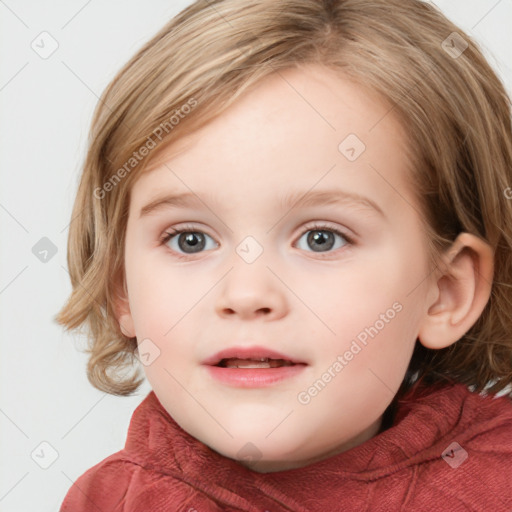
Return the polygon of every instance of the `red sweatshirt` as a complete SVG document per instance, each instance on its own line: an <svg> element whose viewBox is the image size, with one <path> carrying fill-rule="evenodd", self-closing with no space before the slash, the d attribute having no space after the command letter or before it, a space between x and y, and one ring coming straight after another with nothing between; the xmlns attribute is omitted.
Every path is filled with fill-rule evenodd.
<svg viewBox="0 0 512 512"><path fill-rule="evenodd" d="M345 452L301 468L271 473L259 473L219 454L185 432L169 415L151 391L138 407L132 417L124 450L110 456L83 474L70 489L61 507L61 512L186 512L241 511L261 512L404 511L465 511L512 512L512 401L506 397L496 398L472 393L464 385L458 384L433 391L398 409L393 425L368 441Z"/></svg>

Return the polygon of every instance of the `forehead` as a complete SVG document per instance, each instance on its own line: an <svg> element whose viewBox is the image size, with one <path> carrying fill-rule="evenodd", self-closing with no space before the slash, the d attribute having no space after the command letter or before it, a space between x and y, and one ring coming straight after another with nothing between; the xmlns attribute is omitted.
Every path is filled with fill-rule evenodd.
<svg viewBox="0 0 512 512"><path fill-rule="evenodd" d="M339 186L352 193L362 193L392 203L400 190L407 195L407 175L410 165L408 154L410 149L405 131L396 116L391 105L377 94L322 66L308 65L275 73L255 84L218 117L195 132L172 143L158 159L161 163L139 178L132 193L132 201L140 210L149 198L161 195L163 190L200 195L217 191L229 195L231 203L246 202L248 197L259 198L268 202L272 192L293 188L298 190Z"/></svg>

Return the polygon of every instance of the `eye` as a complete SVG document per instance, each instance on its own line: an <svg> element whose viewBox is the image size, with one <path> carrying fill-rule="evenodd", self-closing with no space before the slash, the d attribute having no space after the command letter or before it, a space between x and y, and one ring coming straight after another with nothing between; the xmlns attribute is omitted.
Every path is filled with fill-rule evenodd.
<svg viewBox="0 0 512 512"><path fill-rule="evenodd" d="M161 244L167 246L180 257L196 254L206 250L210 250L219 246L209 235L192 227L187 227L176 229L172 228L170 232L165 232L161 238ZM310 252L323 253L332 252L347 245L355 244L350 236L333 227L325 225L314 225L304 232L297 242L298 248Z"/></svg>
<svg viewBox="0 0 512 512"><path fill-rule="evenodd" d="M336 229L325 225L315 225L304 233L299 239L297 243L299 249L306 250L310 247L313 252L318 252L322 253L338 249L346 245L352 245L353 241L347 235ZM302 246L299 245L304 240Z"/></svg>
<svg viewBox="0 0 512 512"><path fill-rule="evenodd" d="M161 240L162 245L167 245L180 256L180 252L186 254L194 254L217 247L218 245L210 236L203 232L187 228L183 229L172 229L172 232L165 232ZM209 240L214 243L208 244Z"/></svg>

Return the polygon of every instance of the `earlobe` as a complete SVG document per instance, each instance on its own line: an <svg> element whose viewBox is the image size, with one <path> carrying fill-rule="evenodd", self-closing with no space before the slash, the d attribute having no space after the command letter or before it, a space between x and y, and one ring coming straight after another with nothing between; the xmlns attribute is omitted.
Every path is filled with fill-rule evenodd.
<svg viewBox="0 0 512 512"><path fill-rule="evenodd" d="M126 313L121 315L120 315L118 320L121 331L126 337L131 338L135 337L135 331L131 314Z"/></svg>
<svg viewBox="0 0 512 512"><path fill-rule="evenodd" d="M118 322L120 329L124 336L131 338L136 336L127 293L126 288L119 285L115 286L114 301L114 307L116 319Z"/></svg>
<svg viewBox="0 0 512 512"><path fill-rule="evenodd" d="M432 283L433 293L437 298L428 307L419 330L418 337L421 343L427 348L438 349L447 347L459 340L477 321L489 300L492 284L494 266L493 262L494 256L491 246L480 238L468 233L461 233L444 256L440 266L441 275L436 277L436 282Z"/></svg>

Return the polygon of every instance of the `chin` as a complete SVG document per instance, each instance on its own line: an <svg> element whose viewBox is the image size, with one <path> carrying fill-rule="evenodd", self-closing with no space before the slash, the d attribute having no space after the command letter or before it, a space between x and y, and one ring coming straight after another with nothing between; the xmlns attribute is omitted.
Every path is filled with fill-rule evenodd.
<svg viewBox="0 0 512 512"><path fill-rule="evenodd" d="M285 461L281 460L273 461L266 461L262 460L256 461L242 461L236 461L248 469L255 471L259 473L269 473L288 470L298 468L307 465L307 461L306 463L299 461Z"/></svg>
<svg viewBox="0 0 512 512"><path fill-rule="evenodd" d="M245 466L256 471L263 472L280 471L284 467L288 468L301 466L301 461L297 457L301 446L303 446L300 442L290 443L290 439L288 435L288 443L285 445L281 439L270 440L265 438L269 431L264 433L260 433L256 436L250 436L246 437L238 436L226 443L215 442L211 443L207 440L203 442L213 450L225 457L232 459Z"/></svg>

